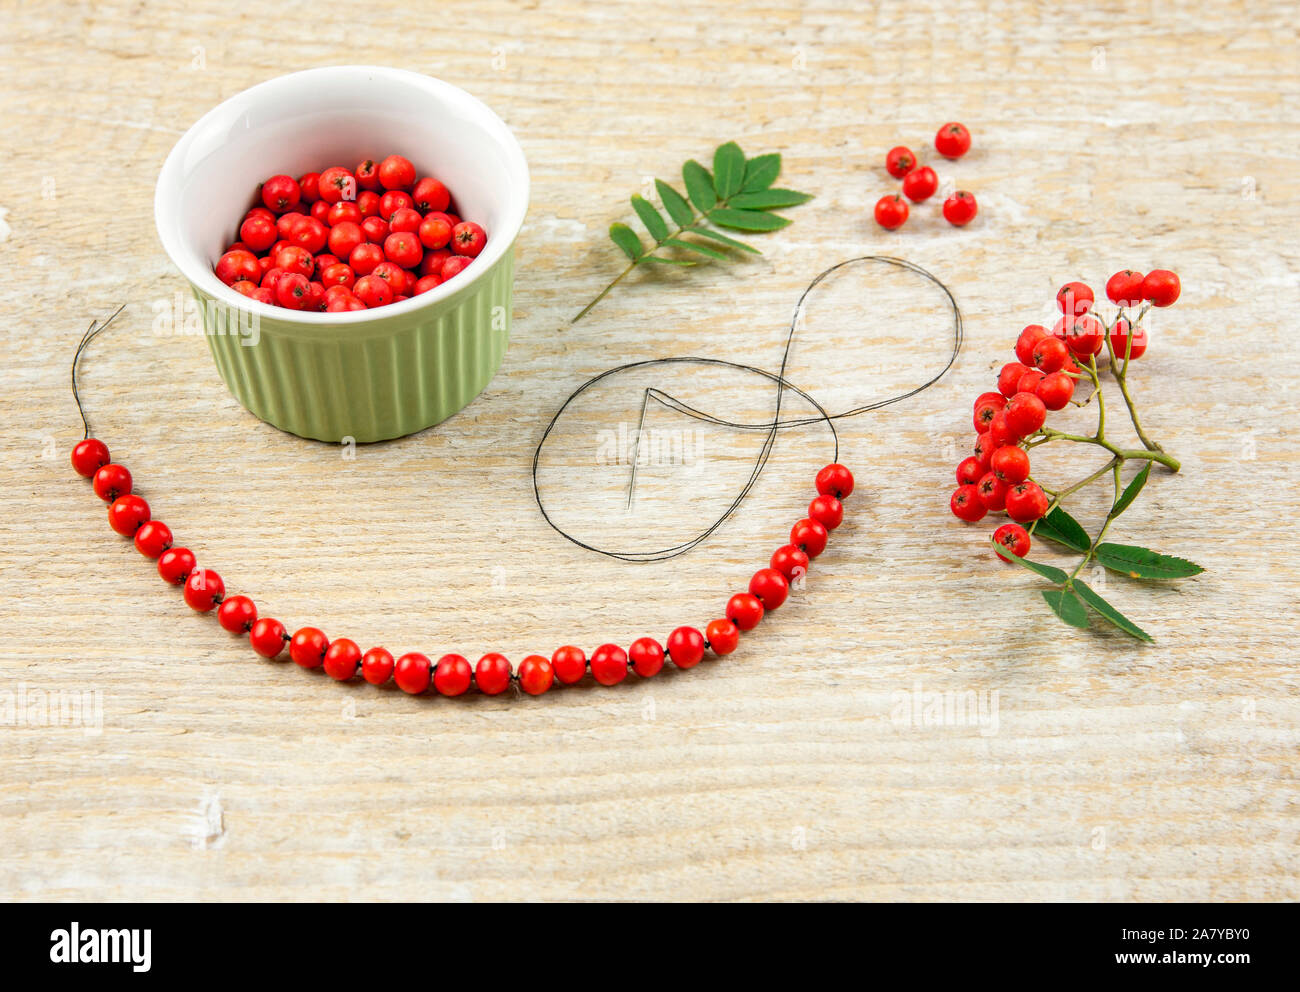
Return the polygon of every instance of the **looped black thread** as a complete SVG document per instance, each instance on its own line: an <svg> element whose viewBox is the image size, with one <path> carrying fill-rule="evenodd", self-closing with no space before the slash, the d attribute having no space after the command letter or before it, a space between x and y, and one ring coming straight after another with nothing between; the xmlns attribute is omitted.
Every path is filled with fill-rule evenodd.
<svg viewBox="0 0 1300 992"><path fill-rule="evenodd" d="M756 483L769 458L778 431L824 422L833 434L833 462L839 459L839 437L833 421L855 416L907 399L934 385L954 365L964 339L961 312L951 291L941 280L917 264L890 256L873 255L846 259L822 271L805 287L795 306L785 342L779 372L722 359L699 357L670 357L638 361L613 367L587 380L568 396L546 427L533 456L532 477L535 499L545 521L559 534L579 547L608 557L631 562L660 562L686 553L710 537L735 512ZM777 385L773 420L755 424L733 422L698 409L652 386L646 389L636 441L639 446L646 406L651 399L686 416L719 426L743 430L763 430L768 432L747 481L723 514L692 539L667 548L650 551L612 551L586 543L560 527L547 512L540 491L538 472L543 447L566 410L581 394L611 376L643 368L680 363L692 363L739 370L762 376ZM831 415L813 396L786 378L792 343L806 300L812 291L829 276L847 266L864 262L878 262L917 273L943 291L953 311L953 339L949 357L941 370L927 381L905 392ZM781 420L781 406L785 389L793 391L818 411L818 415ZM634 453L628 501L635 483L636 457Z"/></svg>

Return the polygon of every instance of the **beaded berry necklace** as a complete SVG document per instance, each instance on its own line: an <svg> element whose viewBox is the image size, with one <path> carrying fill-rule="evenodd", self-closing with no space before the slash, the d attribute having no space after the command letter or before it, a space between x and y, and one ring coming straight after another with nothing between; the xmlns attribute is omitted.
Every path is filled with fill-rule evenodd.
<svg viewBox="0 0 1300 992"><path fill-rule="evenodd" d="M107 444L92 436L78 390L78 367L88 345L121 313L121 308L103 322L93 321L80 341L72 361L72 392L83 421L83 439L72 448L73 470L90 481L94 493L108 505L108 524L117 534L132 540L139 553L153 562L165 583L181 588L185 603L200 614L215 614L222 629L246 638L255 654L267 659L287 657L302 668L321 668L338 682L360 677L376 686L392 681L405 693L462 696L475 687L484 695L501 695L514 683L530 697L582 681L588 673L602 686L619 685L631 672L641 678L655 677L669 660L679 669L693 668L709 655L720 658L737 650L741 637L784 604L794 584L826 548L831 534L843 522L844 502L854 491L854 475L838 461L838 436L833 422L911 397L937 382L954 363L962 341L962 317L950 290L929 272L909 262L885 256L866 256L841 262L819 274L802 292L792 317L779 373L719 359L667 358L618 366L594 377L574 391L556 413L539 442L533 461L534 492L542 515L551 526L574 543L607 556L636 561L658 561L687 552L713 533L740 505L764 467L778 431L825 422L834 437L835 459L818 472L807 516L794 523L788 539L751 578L746 591L731 595L721 617L708 622L703 629L679 625L663 642L642 636L625 648L603 643L588 655L573 644L560 647L550 656L530 654L514 666L500 653L488 652L473 665L463 655L447 654L434 661L418 651L395 656L382 646L364 651L346 636L331 640L316 626L302 626L292 633L280 620L263 616L248 595L227 595L224 579L213 569L199 566L193 551L175 544L170 526L152 518L149 504L133 491L133 476L124 466L112 462ZM577 396L611 375L648 366L680 362L725 366L756 374L777 385L774 419L757 425L730 422L681 403L662 391L648 390L646 395L684 414L722 426L766 430L766 440L748 482L724 514L692 540L657 552L614 552L588 545L562 530L548 515L537 481L538 461L554 426ZM866 262L878 262L915 272L943 290L954 315L952 348L945 367L925 383L896 396L834 414L785 377L793 336L808 296L828 276L846 266ZM815 407L818 415L781 419L782 394L789 388Z"/></svg>

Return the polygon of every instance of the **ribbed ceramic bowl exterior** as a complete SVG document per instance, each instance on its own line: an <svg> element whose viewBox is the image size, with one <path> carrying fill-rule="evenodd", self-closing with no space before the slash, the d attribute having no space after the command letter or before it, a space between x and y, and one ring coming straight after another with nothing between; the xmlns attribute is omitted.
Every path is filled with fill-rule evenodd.
<svg viewBox="0 0 1300 992"><path fill-rule="evenodd" d="M218 372L235 397L255 415L284 430L316 440L369 442L397 437L432 426L459 411L484 389L502 363L510 331L515 241L527 209L529 181L523 152L505 124L481 102L450 84L415 73L377 67L347 66L309 70L270 80L227 100L199 120L174 147L161 171L155 197L156 220L162 244L194 289ZM462 216L482 223L489 236L483 252L462 273L430 292L375 310L339 313L299 312L254 302L223 285L212 271L261 181L277 171L293 175L390 153L405 154L422 173L435 174L450 187Z"/></svg>
<svg viewBox="0 0 1300 992"><path fill-rule="evenodd" d="M218 333L221 327L209 324L207 338L220 375L238 401L259 418L296 435L326 441L369 442L403 436L439 423L465 407L485 388L502 363L507 345L513 276L513 252L508 252L460 295L414 313L387 319L370 334L365 327L330 341L302 334L299 326L262 317L256 344L245 344L246 336ZM194 292L208 320L207 295L196 286Z"/></svg>

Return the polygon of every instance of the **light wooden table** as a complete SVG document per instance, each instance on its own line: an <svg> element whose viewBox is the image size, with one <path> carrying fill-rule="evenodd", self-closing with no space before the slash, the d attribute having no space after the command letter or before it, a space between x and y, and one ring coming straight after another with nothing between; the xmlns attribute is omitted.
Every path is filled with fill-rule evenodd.
<svg viewBox="0 0 1300 992"><path fill-rule="evenodd" d="M373 3L363 23L290 1L272 22L225 4L5 4L0 100L7 141L0 186L4 390L1 690L28 702L92 693L100 731L47 725L21 705L0 730L0 897L26 899L1296 899L1297 883L1296 420L1300 114L1294 11L1285 3L1026 4L690 4L444 4L414 24L411 4ZM151 304L183 289L152 228L152 183L170 145L207 108L250 84L296 67L378 62L437 74L483 97L517 131L532 165L535 198L520 244L514 332L503 370L471 408L435 430L347 457L258 423L227 395L201 339L152 335ZM123 326L96 344L84 372L91 421L187 544L276 616L399 650L525 653L704 624L783 537L830 452L825 428L786 434L742 513L695 553L659 566L621 565L578 550L543 524L528 484L532 449L556 406L582 379L621 361L688 353L774 366L796 294L825 265L877 251L915 259L951 284L967 317L968 344L952 374L922 398L840 425L861 494L805 591L729 659L639 684L553 693L537 701L414 699L256 660L208 619L195 617L105 525L103 509L66 462L80 430L67 386L70 352L88 320L126 302ZM1184 300L1157 321L1136 385L1153 433L1184 459L1183 475L1158 477L1116 534L1201 561L1206 575L1157 589L1111 577L1107 592L1157 637L1147 648L1102 629L1075 633L1046 615L1032 576L988 560L980 528L958 525L945 507L957 450L968 443L970 398L987 387L1021 326L1048 313L1055 285L1128 266L1177 268ZM786 183L819 194L754 262L631 280L578 325L567 320L620 265L603 232L644 182L728 139L786 155ZM686 533L740 485L756 440L655 414L651 425L690 434L690 462L645 471L632 513L623 508L626 468L602 463L599 432L635 422L643 381L622 380L567 423L547 492L587 537ZM942 352L946 316L933 293L894 275L861 269L815 303L790 375L839 408L913 382ZM926 209L893 236L874 227L869 208L891 186L879 165L893 143L922 147L949 118L971 126L975 150L940 173L979 197L978 223L956 232ZM745 377L681 372L654 381L731 416L762 418L773 395ZM912 694L971 694L996 710L996 722L912 720Z"/></svg>

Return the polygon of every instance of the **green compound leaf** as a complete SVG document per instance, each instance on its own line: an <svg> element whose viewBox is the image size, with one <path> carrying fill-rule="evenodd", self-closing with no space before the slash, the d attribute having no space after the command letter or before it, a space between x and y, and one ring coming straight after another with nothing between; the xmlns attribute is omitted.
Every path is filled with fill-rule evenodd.
<svg viewBox="0 0 1300 992"><path fill-rule="evenodd" d="M749 193L741 192L731 197L728 201L729 206L744 209L767 210L796 206L813 199L812 195L786 189L769 189Z"/></svg>
<svg viewBox="0 0 1300 992"><path fill-rule="evenodd" d="M1096 548L1095 559L1105 567L1139 579L1166 579L1192 576L1205 571L1202 567L1179 557L1164 555L1141 547L1108 543L1103 543Z"/></svg>
<svg viewBox="0 0 1300 992"><path fill-rule="evenodd" d="M748 160L745 167L744 179L741 188L743 192L749 193L767 189L775 181L781 170L782 162L780 153L771 153L757 156Z"/></svg>
<svg viewBox="0 0 1300 992"><path fill-rule="evenodd" d="M669 228L667 223L655 208L640 195L635 195L630 198L634 209L652 238L657 242L661 242L669 236Z"/></svg>
<svg viewBox="0 0 1300 992"><path fill-rule="evenodd" d="M750 245L713 230L701 228L692 231L693 234L707 238L732 248L755 254L761 254L760 250Z"/></svg>
<svg viewBox="0 0 1300 992"><path fill-rule="evenodd" d="M1057 506L1047 515L1039 521L1034 531L1035 536L1041 536L1056 542L1080 553L1086 553L1091 546L1091 541L1087 533L1080 523L1061 507Z"/></svg>
<svg viewBox="0 0 1300 992"><path fill-rule="evenodd" d="M1043 598L1056 615L1066 623L1074 627L1082 629L1087 628L1089 623L1087 611L1083 603L1073 591L1068 589L1053 589L1041 591Z"/></svg>
<svg viewBox="0 0 1300 992"><path fill-rule="evenodd" d="M1122 631L1139 640L1149 643L1154 642L1152 637L1116 609L1112 605L1080 579L1075 578L1072 583L1072 587L1084 602L1105 619Z"/></svg>
<svg viewBox="0 0 1300 992"><path fill-rule="evenodd" d="M714 223L729 229L754 232L763 232L777 230L783 228L791 223L789 219L761 211L743 210L719 207L710 212L709 217Z"/></svg>
<svg viewBox="0 0 1300 992"><path fill-rule="evenodd" d="M712 178L707 169L692 159L685 163L682 171L683 179L689 199L696 209L703 213L708 211L714 207L717 201Z"/></svg>
<svg viewBox="0 0 1300 992"><path fill-rule="evenodd" d="M694 219L694 212L684 197L671 186L661 180L656 179L656 189L661 200L670 217L680 227L684 227L690 224Z"/></svg>
<svg viewBox="0 0 1300 992"><path fill-rule="evenodd" d="M713 184L719 200L725 200L740 192L745 173L746 159L738 144L733 141L722 144L715 150Z"/></svg>
<svg viewBox="0 0 1300 992"><path fill-rule="evenodd" d="M633 262L637 261L643 253L643 247L639 238L633 230L625 224L616 222L609 227L609 234L611 238Z"/></svg>
<svg viewBox="0 0 1300 992"><path fill-rule="evenodd" d="M1130 482L1114 505L1109 514L1110 519L1118 517L1135 499L1147 482L1153 463L1148 461L1135 478Z"/></svg>
<svg viewBox="0 0 1300 992"><path fill-rule="evenodd" d="M812 196L798 191L771 187L780 174L782 159L779 153L763 154L747 160L740 146L733 141L719 145L712 156L713 171L691 158L680 169L686 195L664 180L655 179L658 205L642 193L630 197L630 204L650 238L621 222L610 225L609 236L633 264L617 274L572 320L576 322L588 313L635 268L646 268L646 263L690 267L707 260L716 262L735 261L737 252L762 254L753 246L722 231L763 232L781 230L792 221L771 211L805 204ZM662 288L671 284L666 281L658 284ZM654 285L652 276L644 281Z"/></svg>
<svg viewBox="0 0 1300 992"><path fill-rule="evenodd" d="M719 260L727 260L726 254L708 246L695 243L678 238L669 238L662 243L666 247L674 247L695 252Z"/></svg>

